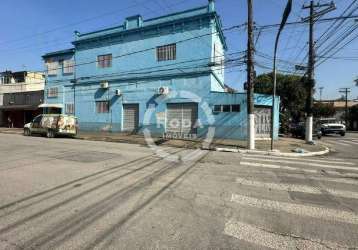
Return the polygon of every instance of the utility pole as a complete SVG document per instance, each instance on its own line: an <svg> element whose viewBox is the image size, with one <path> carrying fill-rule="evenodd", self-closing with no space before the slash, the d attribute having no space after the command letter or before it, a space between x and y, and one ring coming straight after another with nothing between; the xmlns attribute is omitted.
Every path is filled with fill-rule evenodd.
<svg viewBox="0 0 358 250"><path fill-rule="evenodd" d="M350 92L350 88L342 88L338 91L341 93L344 93L345 97L345 124L347 128L348 126L348 95Z"/></svg>
<svg viewBox="0 0 358 250"><path fill-rule="evenodd" d="M288 0L283 14L281 23L276 37L274 49L273 71L273 86L272 97L271 118L271 150L273 150L274 146L274 133L275 127L274 129L275 121L275 110L276 102L275 104L276 93L277 73L276 66L277 54L278 46L280 35L284 27L291 12L292 8L292 0Z"/></svg>
<svg viewBox="0 0 358 250"><path fill-rule="evenodd" d="M322 103L322 94L324 87L319 87L320 103L321 101Z"/></svg>
<svg viewBox="0 0 358 250"><path fill-rule="evenodd" d="M310 14L308 18L303 19L303 21L309 21L309 47L308 68L307 72L308 78L307 84L308 96L306 102L306 130L305 137L307 143L310 143L312 141L313 123L313 97L315 82L314 76L315 64L315 50L314 45L315 47L314 34L314 25L315 21L323 15L335 9L335 6L333 2L326 4L314 4L314 0L311 0L309 6L303 6L303 9L310 9ZM328 7L318 12L315 11L316 7L318 9L324 7Z"/></svg>
<svg viewBox="0 0 358 250"><path fill-rule="evenodd" d="M248 118L247 123L247 146L249 150L255 149L255 129L254 98L254 62L253 58L254 48L253 39L254 41L253 28L253 0L247 0L248 10L248 31L247 54L247 114Z"/></svg>

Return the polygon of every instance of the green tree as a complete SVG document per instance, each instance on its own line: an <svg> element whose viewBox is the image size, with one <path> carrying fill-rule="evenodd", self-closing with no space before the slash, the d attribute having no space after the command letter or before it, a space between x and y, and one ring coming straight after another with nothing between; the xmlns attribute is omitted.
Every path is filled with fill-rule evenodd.
<svg viewBox="0 0 358 250"><path fill-rule="evenodd" d="M316 118L322 117L326 118L329 117L333 117L336 113L336 111L333 105L334 104L327 103L323 103L317 102L316 104L315 102L313 109L313 113L314 117L318 117Z"/></svg>
<svg viewBox="0 0 358 250"><path fill-rule="evenodd" d="M276 92L279 97L280 95L280 120L281 128L280 126L281 133L287 133L289 128L289 122L297 122L303 119L305 111L305 106L307 97L307 93L306 83L305 79L299 76L295 75L291 75L277 74L277 85ZM258 75L255 80L255 93L272 94L273 82L273 73Z"/></svg>
<svg viewBox="0 0 358 250"><path fill-rule="evenodd" d="M352 128L354 122L358 122L358 104L353 106L349 109L348 117L350 128Z"/></svg>

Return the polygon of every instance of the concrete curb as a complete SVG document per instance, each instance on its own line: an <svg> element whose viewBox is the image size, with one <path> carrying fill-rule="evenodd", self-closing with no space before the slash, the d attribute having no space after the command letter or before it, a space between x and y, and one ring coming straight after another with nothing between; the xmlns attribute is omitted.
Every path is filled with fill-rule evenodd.
<svg viewBox="0 0 358 250"><path fill-rule="evenodd" d="M315 152L299 153L286 153L278 151L270 151L250 150L241 149L221 148L215 148L216 151L223 152L243 153L244 154L253 154L264 155L279 156L298 157L302 157L317 156L326 154L330 152L330 149L327 147L325 147L325 150Z"/></svg>

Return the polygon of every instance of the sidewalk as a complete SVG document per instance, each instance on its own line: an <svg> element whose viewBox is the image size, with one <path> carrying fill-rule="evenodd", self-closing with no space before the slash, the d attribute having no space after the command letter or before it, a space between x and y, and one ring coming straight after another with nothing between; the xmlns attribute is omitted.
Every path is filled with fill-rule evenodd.
<svg viewBox="0 0 358 250"><path fill-rule="evenodd" d="M223 139L214 139L209 148L200 140L170 140L157 137L158 138L152 138L154 143L158 145L195 149L200 148L223 151L242 152L247 152L246 147L246 141L241 140ZM77 139L97 141L102 141L148 145L143 135L105 132L82 132L77 135ZM274 147L277 153L292 154L297 149L303 150L304 153L322 152L328 149L317 141L317 145L310 145L305 143L305 141L293 138L280 137L280 140L274 142ZM257 140L255 153L259 151L270 153L270 140ZM19 128L0 128L0 133L13 134L23 134L23 129Z"/></svg>
<svg viewBox="0 0 358 250"><path fill-rule="evenodd" d="M222 139L214 139L209 148L207 148L201 140L169 140L161 138L152 138L156 145L190 148L194 149L199 148L217 150L238 152L238 151L242 152L246 151L246 141L242 140ZM128 134L101 132L97 133L81 132L77 137L80 139L101 141L120 142L147 145L147 144L143 135L128 135ZM307 153L318 152L322 152L326 150L326 147L318 142L316 145L310 145L305 143L305 141L293 138L288 138L280 137L279 140L274 142L274 147L276 152L285 153L294 153L295 149L300 149ZM256 140L256 151L270 152L271 140Z"/></svg>

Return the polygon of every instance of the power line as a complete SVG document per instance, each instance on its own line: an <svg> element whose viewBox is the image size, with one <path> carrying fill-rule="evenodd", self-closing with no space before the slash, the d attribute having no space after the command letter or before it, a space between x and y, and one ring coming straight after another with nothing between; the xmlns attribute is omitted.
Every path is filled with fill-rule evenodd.
<svg viewBox="0 0 358 250"><path fill-rule="evenodd" d="M179 62L177 62L170 64L158 66L154 66L141 68L134 70L130 70L119 72L109 74L93 75L88 76L83 79L94 79L102 77L103 78L108 78L122 75L141 74L145 74L149 72L150 71L144 71L147 70L158 69L150 72L155 72L164 71L159 68L161 68L175 66L182 65L188 63L197 62L201 61L216 58L214 57L206 57L204 58L190 60ZM67 82L71 81L68 79L62 79L58 80L54 80L50 82L52 83L56 83ZM245 51L236 51L226 55L229 56L234 55L241 54L245 53ZM163 69L166 70L174 70L177 68L166 68L168 69ZM227 59L223 62L228 61L232 59ZM204 65L206 66L209 64L207 63ZM238 58L244 58L242 57L244 56L240 57ZM223 56L219 56L217 57L221 57ZM82 78L77 78L80 79Z"/></svg>
<svg viewBox="0 0 358 250"><path fill-rule="evenodd" d="M222 29L221 31L217 31L200 35L198 36L192 37L185 39L172 42L177 44L189 41L200 38L206 36L218 33L222 31L227 31L236 29L242 27L242 25L237 25ZM152 47L123 54L116 56L112 56L112 59L119 58L145 52L149 51L154 50L158 47L156 46L154 47ZM98 62L97 60L93 60L91 61L77 63L71 66L72 67L77 68L75 67L86 65L93 63L97 63ZM63 68L61 67L56 67L58 68L54 68L51 70L59 70ZM48 70L44 70L46 71L41 71L44 73L48 72Z"/></svg>
<svg viewBox="0 0 358 250"><path fill-rule="evenodd" d="M0 45L5 44L12 42L20 41L25 40L29 38L45 35L62 29L73 27L73 26L87 22L101 18L105 16L113 15L119 13L117 12L122 12L132 8L136 7L145 3L149 1L154 1L152 0L145 0L147 1L137 3L124 8L118 9L114 11L107 12L96 16L84 19L77 22L70 23L65 25L59 26L55 28L38 33L27 36L25 36L21 38L9 40L1 42L0 41ZM179 3L185 2L187 0L184 0Z"/></svg>

